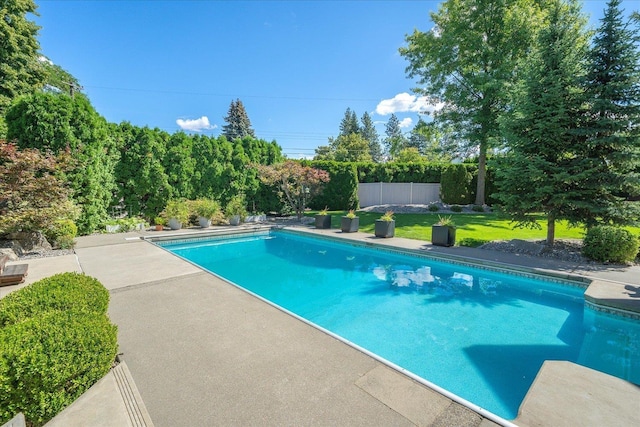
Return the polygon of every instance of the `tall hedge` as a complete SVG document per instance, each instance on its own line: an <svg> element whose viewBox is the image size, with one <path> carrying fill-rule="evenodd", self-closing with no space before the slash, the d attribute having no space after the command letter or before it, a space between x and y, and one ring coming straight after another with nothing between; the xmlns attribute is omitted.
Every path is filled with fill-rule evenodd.
<svg viewBox="0 0 640 427"><path fill-rule="evenodd" d="M440 195L441 199L444 203L453 204L468 204L472 202L472 175L467 169L466 165L462 164L450 164L443 169L441 178Z"/></svg>
<svg viewBox="0 0 640 427"><path fill-rule="evenodd" d="M341 210L356 209L358 206L358 178L357 169L355 163L328 161L315 161L307 163L311 167L324 170L330 174L330 181L325 185L322 193L314 197L309 205L313 209L320 209L327 207L331 210Z"/></svg>
<svg viewBox="0 0 640 427"><path fill-rule="evenodd" d="M406 183L436 183L440 182L442 168L447 165L440 163L357 163L358 175L358 182L363 183L385 182Z"/></svg>

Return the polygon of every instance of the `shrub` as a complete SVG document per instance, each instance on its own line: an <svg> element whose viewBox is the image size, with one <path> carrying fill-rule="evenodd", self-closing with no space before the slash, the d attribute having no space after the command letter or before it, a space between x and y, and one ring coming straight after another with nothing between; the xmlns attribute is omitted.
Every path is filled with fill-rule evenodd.
<svg viewBox="0 0 640 427"><path fill-rule="evenodd" d="M0 300L0 328L21 322L49 311L64 311L71 310L77 312L89 312L97 314L106 314L109 300L109 293L97 279L79 273L62 273L41 280L8 295Z"/></svg>
<svg viewBox="0 0 640 427"><path fill-rule="evenodd" d="M71 219L62 219L54 221L53 225L47 230L46 235L47 238L54 247L65 249L69 249L74 247L75 243L74 239L77 235L78 230L76 224Z"/></svg>
<svg viewBox="0 0 640 427"><path fill-rule="evenodd" d="M478 247L483 245L484 244L490 242L487 240L478 239L474 238L464 238L459 241L459 246L472 247Z"/></svg>
<svg viewBox="0 0 640 427"><path fill-rule="evenodd" d="M453 212L459 213L462 212L463 208L461 206L457 205L452 205L451 207L450 205L450 210Z"/></svg>
<svg viewBox="0 0 640 427"><path fill-rule="evenodd" d="M111 323L106 315L86 312L66 311L51 311L0 329L0 419L0 423L6 422L18 412L23 412L30 425L42 425L75 400L92 385L109 371L117 353L117 327Z"/></svg>
<svg viewBox="0 0 640 427"><path fill-rule="evenodd" d="M480 205L475 205L472 207L472 211L477 212L484 212L484 207Z"/></svg>
<svg viewBox="0 0 640 427"><path fill-rule="evenodd" d="M428 206L428 210L432 212L436 212L440 209L439 208L436 204L432 204Z"/></svg>
<svg viewBox="0 0 640 427"><path fill-rule="evenodd" d="M583 254L587 257L597 261L617 263L625 263L633 261L638 254L639 247L640 243L637 237L630 232L620 227L608 226L596 226L589 229L586 234L583 243Z"/></svg>
<svg viewBox="0 0 640 427"><path fill-rule="evenodd" d="M451 164L444 168L442 172L441 184L440 191L441 199L444 203L453 204L468 204L471 200L471 188L472 176L467 170L465 166L461 164Z"/></svg>

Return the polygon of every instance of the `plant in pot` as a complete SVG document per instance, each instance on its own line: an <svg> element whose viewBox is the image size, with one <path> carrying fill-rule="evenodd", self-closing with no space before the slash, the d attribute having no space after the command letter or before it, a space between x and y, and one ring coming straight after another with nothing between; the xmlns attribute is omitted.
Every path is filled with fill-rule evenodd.
<svg viewBox="0 0 640 427"><path fill-rule="evenodd" d="M328 209L326 206L325 208L319 211L315 216L315 227L319 229L330 229L331 227L331 215L328 214Z"/></svg>
<svg viewBox="0 0 640 427"><path fill-rule="evenodd" d="M226 207L225 212L228 220L231 225L239 225L245 218L247 214L245 197L242 193L232 197Z"/></svg>
<svg viewBox="0 0 640 427"><path fill-rule="evenodd" d="M193 202L193 207L195 212L198 217L198 222L201 228L207 228L211 226L212 220L220 215L221 208L218 202L214 200L208 199L199 199Z"/></svg>
<svg viewBox="0 0 640 427"><path fill-rule="evenodd" d="M439 216L439 220L436 224L432 225L432 244L439 246L451 246L455 245L456 231L456 227L454 222L450 216Z"/></svg>
<svg viewBox="0 0 640 427"><path fill-rule="evenodd" d="M349 233L353 232L357 232L359 228L359 217L356 215L354 210L350 210L347 214L341 217L341 231Z"/></svg>
<svg viewBox="0 0 640 427"><path fill-rule="evenodd" d="M375 236L385 238L393 237L395 233L395 226L394 211L388 211L379 218L375 220Z"/></svg>
<svg viewBox="0 0 640 427"><path fill-rule="evenodd" d="M163 231L164 227L165 226L167 222L166 219L160 216L158 216L154 218L155 230L158 231Z"/></svg>
<svg viewBox="0 0 640 427"><path fill-rule="evenodd" d="M166 206L164 212L164 216L168 219L168 223L169 227L173 230L177 230L182 228L183 224L187 224L190 216L189 207L188 203L185 200L175 199L169 201Z"/></svg>

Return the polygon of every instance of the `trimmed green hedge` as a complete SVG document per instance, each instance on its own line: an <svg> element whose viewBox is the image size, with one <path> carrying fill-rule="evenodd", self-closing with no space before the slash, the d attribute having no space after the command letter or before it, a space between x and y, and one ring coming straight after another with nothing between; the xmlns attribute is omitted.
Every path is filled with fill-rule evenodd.
<svg viewBox="0 0 640 427"><path fill-rule="evenodd" d="M117 327L111 323L106 314L109 298L108 292L95 278L75 273L64 273L47 278L12 293L0 301L0 424L5 423L19 412L23 412L29 425L42 425L71 403L108 372L117 354Z"/></svg>
<svg viewBox="0 0 640 427"><path fill-rule="evenodd" d="M0 328L9 325L19 322L48 311L55 310L71 310L87 312L93 312L97 314L106 314L109 300L109 293L97 279L79 273L62 273L41 280L8 295L0 301Z"/></svg>
<svg viewBox="0 0 640 427"><path fill-rule="evenodd" d="M607 226L602 225L590 228L587 232L583 241L583 255L594 260L602 262L625 263L632 262L638 255L639 247L640 243L638 237L627 230L619 227Z"/></svg>
<svg viewBox="0 0 640 427"><path fill-rule="evenodd" d="M472 175L468 170L466 166L462 164L452 164L445 167L442 172L440 191L440 196L443 203L465 205L471 203L472 191Z"/></svg>
<svg viewBox="0 0 640 427"><path fill-rule="evenodd" d="M313 161L306 164L314 168L324 170L330 174L330 181L324 185L322 193L314 197L308 205L313 209L322 209L327 207L331 210L346 210L358 208L358 182L357 169L355 163L346 162L324 161Z"/></svg>

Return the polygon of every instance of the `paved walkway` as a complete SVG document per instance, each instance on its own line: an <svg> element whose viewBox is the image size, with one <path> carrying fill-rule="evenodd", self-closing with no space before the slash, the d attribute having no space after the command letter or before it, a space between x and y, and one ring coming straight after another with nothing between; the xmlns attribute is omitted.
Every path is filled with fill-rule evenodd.
<svg viewBox="0 0 640 427"><path fill-rule="evenodd" d="M151 420L157 426L269 425L428 426L492 426L493 422L358 351L157 247L139 239L140 235L159 235L154 232L79 237L75 255L30 261L28 283L60 271L82 271L99 279L111 292L109 315L118 326L120 351L150 418L138 424L129 417L128 425L151 425ZM470 257L483 262L495 262L568 274L583 274L606 281L617 280L628 286L640 287L640 267L610 267L598 268L467 248L437 248L423 242L398 238L382 240L360 233L344 235L334 230L320 231L310 231L436 253L441 255ZM100 426L121 425L122 408L111 419L87 404L85 410L71 411L75 425ZM94 396L122 393L106 379ZM543 423L523 425L568 425L549 417L555 408L546 408ZM628 407L635 408L639 397L630 392ZM586 404L598 410L596 397ZM640 297L629 290L628 300ZM1 288L4 294L19 287ZM57 425L65 425L64 417Z"/></svg>

